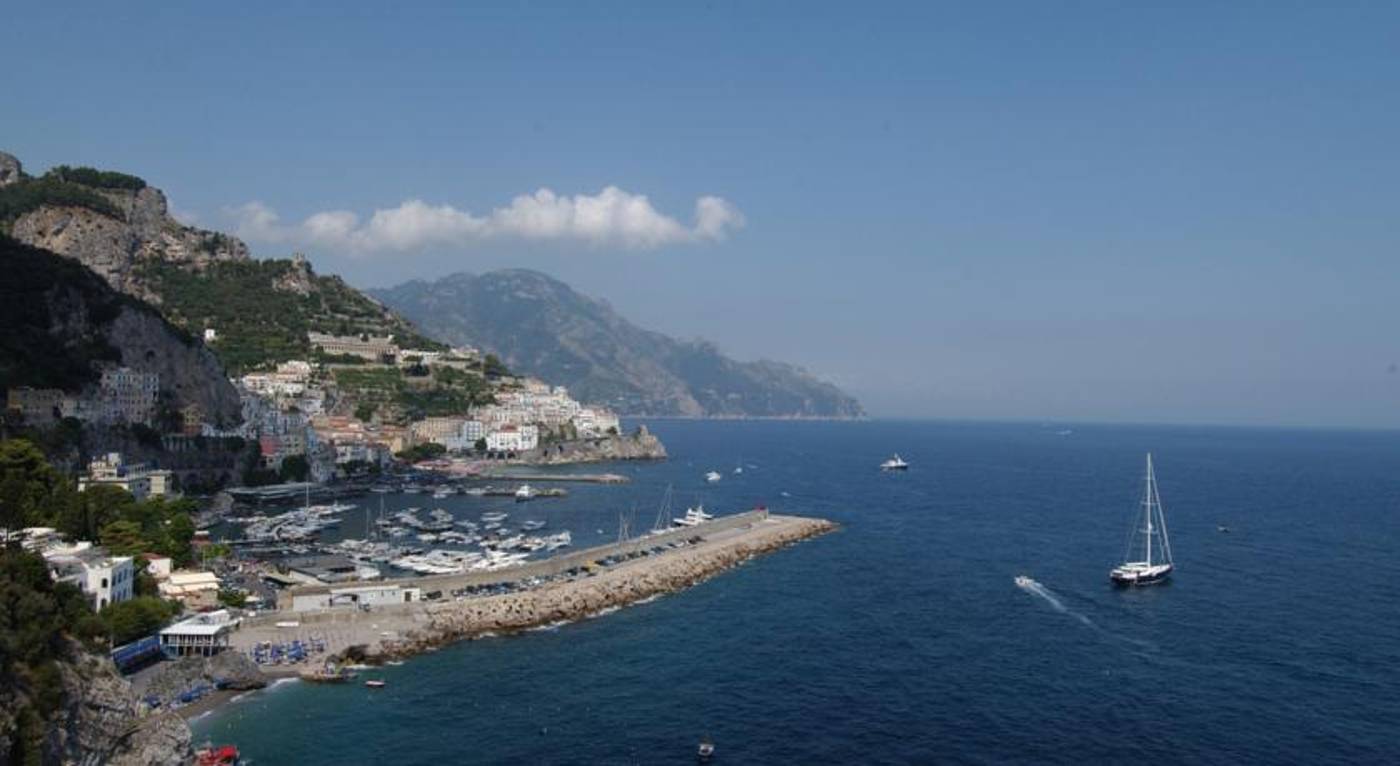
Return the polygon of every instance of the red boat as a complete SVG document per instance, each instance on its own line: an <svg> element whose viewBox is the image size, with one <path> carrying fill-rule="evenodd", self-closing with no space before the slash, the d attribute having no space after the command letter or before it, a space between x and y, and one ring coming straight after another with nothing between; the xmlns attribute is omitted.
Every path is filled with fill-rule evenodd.
<svg viewBox="0 0 1400 766"><path fill-rule="evenodd" d="M207 745L196 752L196 766L235 766L240 763L240 754L237 748L231 745L217 746Z"/></svg>

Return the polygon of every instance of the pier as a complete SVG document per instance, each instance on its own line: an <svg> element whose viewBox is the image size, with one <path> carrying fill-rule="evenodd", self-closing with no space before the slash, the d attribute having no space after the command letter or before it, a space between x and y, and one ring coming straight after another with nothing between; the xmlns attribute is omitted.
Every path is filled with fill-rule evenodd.
<svg viewBox="0 0 1400 766"><path fill-rule="evenodd" d="M631 479L624 475L611 473L587 474L541 473L505 471L492 471L483 473L477 478L510 481L520 481L530 483L563 482L593 483L600 484L621 484L630 483Z"/></svg>
<svg viewBox="0 0 1400 766"><path fill-rule="evenodd" d="M364 609L342 608L297 612L283 610L246 619L232 638L233 647L246 652L258 643L316 639L325 643L327 655L335 655L355 646L364 647L371 658L408 656L449 642L492 632L513 631L573 619L694 585L748 559L836 529L825 520L790 516L770 516L764 509L718 518L695 527L679 528L494 571L394 579L393 583L443 595L440 599ZM313 586L288 590L283 598L329 591L330 586ZM501 592L451 596L469 589L516 585Z"/></svg>

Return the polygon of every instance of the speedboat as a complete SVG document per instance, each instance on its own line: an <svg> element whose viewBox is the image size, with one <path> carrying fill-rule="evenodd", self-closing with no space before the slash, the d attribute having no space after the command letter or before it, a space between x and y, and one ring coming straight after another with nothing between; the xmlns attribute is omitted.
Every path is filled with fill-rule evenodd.
<svg viewBox="0 0 1400 766"><path fill-rule="evenodd" d="M715 751L715 747L712 741L707 737L700 741L697 751L698 757L701 762L709 762L713 757Z"/></svg>
<svg viewBox="0 0 1400 766"><path fill-rule="evenodd" d="M1023 575L1017 575L1014 579L1016 586L1023 588L1028 588L1035 584L1034 580L1028 576Z"/></svg>
<svg viewBox="0 0 1400 766"><path fill-rule="evenodd" d="M523 484L514 492L514 497L517 502L532 500L536 494L534 489L529 484Z"/></svg>
<svg viewBox="0 0 1400 766"><path fill-rule="evenodd" d="M896 453L893 457L881 463L879 468L883 471L904 471L908 469L909 465Z"/></svg>
<svg viewBox="0 0 1400 766"><path fill-rule="evenodd" d="M706 481L712 483L721 481L722 475L716 471L713 470L706 473L705 476Z"/></svg>

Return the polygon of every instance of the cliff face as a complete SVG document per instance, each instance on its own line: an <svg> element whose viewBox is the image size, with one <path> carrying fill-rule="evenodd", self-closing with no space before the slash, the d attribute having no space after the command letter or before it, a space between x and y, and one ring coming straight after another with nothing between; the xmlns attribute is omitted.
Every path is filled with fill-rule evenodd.
<svg viewBox="0 0 1400 766"><path fill-rule="evenodd" d="M36 745L40 761L45 764L114 764L120 766L136 766L140 764L189 764L192 760L191 733L186 723L174 714L141 715L138 701L131 688L106 659L90 654L73 644L72 659L56 664L58 703L44 718L43 740ZM5 762L14 749L10 737L18 736L18 728L10 716L15 711L32 711L34 702L21 691L0 684L0 762Z"/></svg>
<svg viewBox="0 0 1400 766"><path fill-rule="evenodd" d="M162 393L176 409L196 404L210 422L232 425L240 419L239 395L224 375L218 360L199 341L173 328L152 307L115 291L88 269L48 252L28 247L0 234L0 267L7 276L0 283L0 321L6 329L0 335L0 390L23 385L77 392L92 388L100 378L100 364L122 364L141 371L160 373Z"/></svg>
<svg viewBox="0 0 1400 766"><path fill-rule="evenodd" d="M546 445L524 453L519 458L524 462L541 465L598 462L620 460L663 460L667 458L667 452L661 441L644 426L631 433L594 439L577 440Z"/></svg>
<svg viewBox="0 0 1400 766"><path fill-rule="evenodd" d="M145 289L135 268L141 261L158 260L201 270L211 263L248 260L250 252L244 243L235 238L181 224L170 216L165 194L135 178L129 188L83 185L81 175L78 181L69 181L106 202L101 210L74 204L59 196L18 215L10 225L9 235L25 243L78 261L104 278L113 288L157 304L161 297ZM21 165L15 157L0 153L0 182L7 176L13 180L0 186L33 182L24 176Z"/></svg>
<svg viewBox="0 0 1400 766"><path fill-rule="evenodd" d="M416 281L371 293L444 341L476 345L498 354L513 369L567 386L581 400L601 402L627 414L729 417L861 417L865 412L854 398L796 366L771 361L741 362L728 358L709 342L679 340L634 326L604 302L580 294L562 282L531 270L507 270L480 275L456 274L431 283Z"/></svg>

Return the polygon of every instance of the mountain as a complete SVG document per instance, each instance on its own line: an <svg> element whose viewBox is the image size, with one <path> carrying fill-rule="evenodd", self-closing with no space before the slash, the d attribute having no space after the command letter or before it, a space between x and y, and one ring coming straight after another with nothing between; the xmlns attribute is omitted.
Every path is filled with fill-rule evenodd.
<svg viewBox="0 0 1400 766"><path fill-rule="evenodd" d="M169 324L155 309L136 298L117 292L101 278L80 264L0 234L0 268L5 276L0 283L0 351L0 391L19 386L62 389L73 394L96 386L100 375L99 363L117 363L139 371L159 373L162 398L176 410L196 404L210 422L230 425L240 421L240 399L214 355L196 339Z"/></svg>
<svg viewBox="0 0 1400 766"><path fill-rule="evenodd" d="M24 243L78 261L106 281L113 289L155 305L167 319L191 333L217 332L211 347L228 369L234 373L294 358L312 357L306 333L395 335L400 345L436 349L441 345L420 336L409 323L337 277L316 275L304 258L262 260L251 258L247 246L235 237L182 224L170 216L164 194L138 177L117 172L59 166L38 177L27 175L16 157L0 152L0 231Z"/></svg>
<svg viewBox="0 0 1400 766"><path fill-rule="evenodd" d="M582 295L556 279L530 270L505 270L478 275L457 274L432 282L414 281L370 293L435 336L452 344L470 344L498 354L513 369L567 386L580 400L604 402L627 414L726 417L860 417L865 413L855 399L797 366L772 361L740 362L724 356L714 344L704 341L683 341L639 328L620 316L605 302Z"/></svg>

